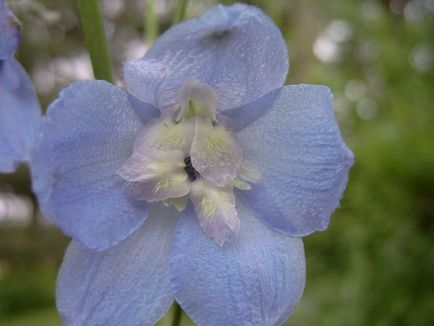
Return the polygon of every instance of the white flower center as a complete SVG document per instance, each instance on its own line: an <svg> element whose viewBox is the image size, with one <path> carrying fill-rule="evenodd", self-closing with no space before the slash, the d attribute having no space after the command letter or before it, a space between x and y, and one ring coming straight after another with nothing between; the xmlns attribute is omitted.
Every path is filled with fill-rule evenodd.
<svg viewBox="0 0 434 326"><path fill-rule="evenodd" d="M179 92L178 105L174 108L171 116L159 118L146 125L139 133L134 145L133 154L118 171L119 176L133 183L129 191L136 198L154 202L161 201L167 205L174 205L178 210L182 210L187 206L188 198L192 200L201 228L221 246L229 235L238 232L240 224L235 207L234 187L245 190L250 189L248 182L256 182L260 174L243 160L242 151L234 137L223 124L217 121L216 112L218 97L215 91L208 85L195 80L187 80Z"/></svg>

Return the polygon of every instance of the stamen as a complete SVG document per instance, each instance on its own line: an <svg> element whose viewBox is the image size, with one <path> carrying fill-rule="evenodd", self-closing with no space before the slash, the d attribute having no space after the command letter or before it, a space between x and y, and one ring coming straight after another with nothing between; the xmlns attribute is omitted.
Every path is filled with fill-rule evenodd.
<svg viewBox="0 0 434 326"><path fill-rule="evenodd" d="M200 175L198 171L193 167L190 156L186 156L184 159L185 166L184 168L187 173L188 177L190 181L195 181L198 177L199 179Z"/></svg>

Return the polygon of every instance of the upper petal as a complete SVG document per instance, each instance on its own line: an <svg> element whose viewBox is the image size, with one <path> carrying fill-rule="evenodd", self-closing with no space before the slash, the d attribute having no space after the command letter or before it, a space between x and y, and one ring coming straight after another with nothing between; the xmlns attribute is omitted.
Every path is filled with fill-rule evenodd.
<svg viewBox="0 0 434 326"><path fill-rule="evenodd" d="M195 78L212 86L219 95L219 109L224 111L247 103L283 85L288 71L288 57L286 45L279 30L269 17L256 7L242 4L237 4L227 7L220 5L213 7L200 16L186 21L171 28L158 39L142 60L129 61L125 66L125 77L127 89L132 95L161 109L173 106L176 102L179 90L186 79Z"/></svg>
<svg viewBox="0 0 434 326"><path fill-rule="evenodd" d="M14 15L8 8L3 0L0 0L0 60L13 56L20 42L21 38L21 29L20 25L18 21Z"/></svg>
<svg viewBox="0 0 434 326"><path fill-rule="evenodd" d="M251 215L247 209L237 202L237 208L241 223L240 232L221 247L212 241L202 232L194 215L188 211L180 219L176 227L170 261L170 271L176 299L187 314L199 325L213 326L230 325L281 325L295 307L303 292L305 281L305 263L303 246L301 239L288 237L271 230Z"/></svg>
<svg viewBox="0 0 434 326"><path fill-rule="evenodd" d="M353 162L353 155L342 140L334 115L332 94L327 87L310 85L287 86L280 90L271 108L263 112L262 116L240 131L237 135L246 157L260 171L261 179L252 185L252 190L239 193L255 211L256 215L270 226L292 236L303 236L315 231L327 229L331 214L337 206L347 182L348 172Z"/></svg>
<svg viewBox="0 0 434 326"><path fill-rule="evenodd" d="M151 210L149 219L126 240L114 247L102 252L91 251L74 240L69 246L59 273L57 287L57 306L62 317L64 325L79 325L83 326L104 325L108 326L129 325L154 325L170 306L173 300L173 296L170 284L168 264L170 243L176 220L177 211L157 205Z"/></svg>
<svg viewBox="0 0 434 326"><path fill-rule="evenodd" d="M18 163L24 162L28 160L30 151L33 144L40 121L40 109L38 101L30 80L24 70L14 58L10 58L5 60L0 60L0 163L0 172L12 172Z"/></svg>
<svg viewBox="0 0 434 326"><path fill-rule="evenodd" d="M136 133L142 125L129 104L127 96L122 90L104 81L85 81L73 84L61 92L60 97L51 104L41 126L41 134L32 153L31 164L34 190L38 197L41 208L45 214L66 233L93 249L104 249L116 244L133 232L147 218L147 202L135 201L128 197L125 190L130 184L116 173L124 161L130 157Z"/></svg>

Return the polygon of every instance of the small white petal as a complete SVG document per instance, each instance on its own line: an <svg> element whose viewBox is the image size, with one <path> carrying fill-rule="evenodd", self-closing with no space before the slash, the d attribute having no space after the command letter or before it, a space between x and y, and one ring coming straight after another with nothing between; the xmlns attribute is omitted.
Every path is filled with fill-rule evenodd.
<svg viewBox="0 0 434 326"><path fill-rule="evenodd" d="M191 150L191 158L194 168L206 179L218 186L224 186L235 179L242 160L242 151L235 141L232 135L222 125L213 125L211 121L199 118L195 118L195 133Z"/></svg>
<svg viewBox="0 0 434 326"><path fill-rule="evenodd" d="M240 223L235 206L235 198L231 187L220 188L215 186L203 179L200 179L192 183L190 197L192 201L201 227L204 232L212 238L220 245L222 245L232 233L238 233L240 227Z"/></svg>
<svg viewBox="0 0 434 326"><path fill-rule="evenodd" d="M186 120L181 123L176 123L170 118L165 118L165 119L154 121L144 126L140 132L139 132L134 144L134 155L146 155L151 149L168 150L182 150L185 154L189 153L193 139L194 133L194 121L190 120Z"/></svg>
<svg viewBox="0 0 434 326"><path fill-rule="evenodd" d="M239 169L238 174L238 175L241 179L251 183L255 183L260 180L261 175L259 170L251 163L245 160L243 160Z"/></svg>
<svg viewBox="0 0 434 326"><path fill-rule="evenodd" d="M251 188L251 186L246 182L238 178L236 178L233 185L234 187L239 189L242 190L250 190Z"/></svg>
<svg viewBox="0 0 434 326"><path fill-rule="evenodd" d="M123 164L117 172L121 177L128 181L147 181L153 179L158 179L165 175L174 171L183 170L184 164L184 152L177 150L166 151L156 150L150 150L149 153L142 155L135 153L126 161Z"/></svg>
<svg viewBox="0 0 434 326"><path fill-rule="evenodd" d="M179 150L173 150L165 151L155 150L144 156L139 156L134 154L131 158L127 160L117 172L122 177L126 180L135 182L127 190L130 195L135 198L145 200L152 202L164 200L169 198L173 198L185 196L190 190L190 184L187 174L184 169L184 153Z"/></svg>
<svg viewBox="0 0 434 326"><path fill-rule="evenodd" d="M218 96L214 89L210 85L201 82L195 79L190 79L185 81L180 91L179 97L180 109L176 116L175 120L180 121L184 117L188 117L197 116L210 119L216 122L216 111L218 100Z"/></svg>
<svg viewBox="0 0 434 326"><path fill-rule="evenodd" d="M184 196L184 197L175 198L171 198L163 201L163 204L167 206L174 205L178 212L181 212L185 210L187 206L189 198L188 196Z"/></svg>

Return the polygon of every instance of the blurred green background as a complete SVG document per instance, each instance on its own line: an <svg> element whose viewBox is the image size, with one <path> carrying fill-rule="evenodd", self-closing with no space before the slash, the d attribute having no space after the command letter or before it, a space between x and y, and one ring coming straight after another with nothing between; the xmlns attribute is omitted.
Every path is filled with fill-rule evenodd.
<svg viewBox="0 0 434 326"><path fill-rule="evenodd" d="M336 115L344 137L356 156L356 162L351 171L349 183L340 207L335 213L327 232L317 233L305 238L308 275L305 295L286 325L434 325L434 34L434 0L272 0L245 1L254 4L269 14L280 27L288 44L291 66L287 84L308 83L330 85L335 95ZM22 167L16 174L0 175L0 325L61 325L54 306L55 276L68 240L40 216L31 191L27 167ZM72 81L93 78L85 48L75 0L15 0L8 2L24 25L24 39L17 56L32 77L44 109L57 95L58 91ZM154 0L153 4L158 22L157 27L146 13L147 3L143 0L105 0L100 2L117 82L122 83L122 61L141 57L149 46L155 26L162 32L170 26L176 5L175 1ZM217 2L196 0L189 3L187 16L197 15ZM170 315L161 324L170 325ZM182 325L191 325L184 315Z"/></svg>

